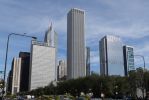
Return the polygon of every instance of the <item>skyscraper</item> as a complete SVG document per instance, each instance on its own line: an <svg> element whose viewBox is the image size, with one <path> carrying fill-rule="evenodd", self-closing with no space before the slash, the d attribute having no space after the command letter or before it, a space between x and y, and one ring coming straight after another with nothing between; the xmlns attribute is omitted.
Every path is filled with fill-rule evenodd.
<svg viewBox="0 0 149 100"><path fill-rule="evenodd" d="M70 10L67 15L67 57L68 79L72 79L86 76L86 70L85 49L85 44L84 23L84 11L76 8L74 8Z"/></svg>
<svg viewBox="0 0 149 100"><path fill-rule="evenodd" d="M89 76L90 74L90 48L88 47L86 47L86 75Z"/></svg>
<svg viewBox="0 0 149 100"><path fill-rule="evenodd" d="M12 72L11 76L12 74L11 78L12 76L12 80L11 83L12 81L11 90L11 94L15 94L21 91L19 91L20 89L20 78L21 64L21 58L14 58L12 62L12 70L11 68Z"/></svg>
<svg viewBox="0 0 149 100"><path fill-rule="evenodd" d="M30 53L28 52L21 52L20 51L19 56L21 59L21 67L20 80L20 92L27 91L28 91L29 87L29 74L30 60Z"/></svg>
<svg viewBox="0 0 149 100"><path fill-rule="evenodd" d="M100 74L103 75L119 75L124 76L124 70L123 55L123 49L122 42L119 37L114 36L110 35L108 35L104 37L100 40Z"/></svg>
<svg viewBox="0 0 149 100"><path fill-rule="evenodd" d="M124 47L123 45L123 50L124 60L124 64L125 76L127 76L129 71L134 70L135 70L134 65L134 58L133 47L125 45Z"/></svg>
<svg viewBox="0 0 149 100"><path fill-rule="evenodd" d="M61 60L59 61L58 70L58 74L57 72L58 76L58 80L66 80L67 72L67 62L65 60Z"/></svg>
<svg viewBox="0 0 149 100"><path fill-rule="evenodd" d="M31 56L30 67L29 84L29 88L30 88L29 90L37 89L39 87L43 87L49 85L52 81L56 80L56 74L55 57L56 53L55 52L55 47L48 46L47 44L42 42L37 42L35 39L33 42L32 40L31 51Z"/></svg>
<svg viewBox="0 0 149 100"><path fill-rule="evenodd" d="M55 49L55 64L56 66L57 60L57 56L58 42L58 35L56 31L54 29L52 25L52 22L48 29L45 33L44 41L44 45L51 46L49 47L54 47ZM55 75L56 77L57 76L57 75L57 71L56 71ZM57 70L57 68L55 67L55 70ZM57 81L57 77L56 78Z"/></svg>

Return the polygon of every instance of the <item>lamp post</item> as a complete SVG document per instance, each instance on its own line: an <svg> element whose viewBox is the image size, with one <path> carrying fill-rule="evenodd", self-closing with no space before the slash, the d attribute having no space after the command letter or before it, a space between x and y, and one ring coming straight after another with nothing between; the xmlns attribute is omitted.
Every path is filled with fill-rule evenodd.
<svg viewBox="0 0 149 100"><path fill-rule="evenodd" d="M143 83L143 92L142 90L143 94L143 100L144 98L144 94L145 84L144 79L145 81L144 71L145 73L145 60L144 56L140 55L133 55L136 56L141 57L143 61L144 65L143 68L144 66L143 71L143 80L144 78Z"/></svg>
<svg viewBox="0 0 149 100"><path fill-rule="evenodd" d="M144 72L145 70L145 60L144 56L140 55L133 55L136 56L141 57L143 59L144 67Z"/></svg>
<svg viewBox="0 0 149 100"><path fill-rule="evenodd" d="M7 64L7 60L9 47L9 42L10 36L14 35L21 36L34 39L38 39L37 38L32 36L26 35L25 36L26 33L23 34L11 33L8 35L7 42L6 53L5 60L4 73L4 84L5 84L6 72ZM5 90L4 92L5 85L4 86L2 92L3 92L2 94L2 98L4 96Z"/></svg>

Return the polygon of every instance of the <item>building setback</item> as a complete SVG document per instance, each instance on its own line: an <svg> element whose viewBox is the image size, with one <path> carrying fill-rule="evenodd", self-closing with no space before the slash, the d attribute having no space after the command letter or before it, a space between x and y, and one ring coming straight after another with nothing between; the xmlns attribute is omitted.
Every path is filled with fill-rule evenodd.
<svg viewBox="0 0 149 100"><path fill-rule="evenodd" d="M86 67L85 50L85 44L84 23L84 11L76 8L74 8L70 10L67 15L67 65L68 71L67 69L68 79L73 79L86 76Z"/></svg>
<svg viewBox="0 0 149 100"><path fill-rule="evenodd" d="M43 87L49 85L52 81L56 80L56 73L55 60L56 62L55 55L56 55L55 52L56 52L55 47L48 46L47 43L39 42L38 42L35 40L32 41L31 50L31 58L30 65L29 82L29 90L38 89L36 88Z"/></svg>
<svg viewBox="0 0 149 100"><path fill-rule="evenodd" d="M134 70L135 70L134 65L134 58L133 47L132 47L125 45L124 47L123 45L123 50L124 60L124 64L125 76L127 76L129 71Z"/></svg>
<svg viewBox="0 0 149 100"><path fill-rule="evenodd" d="M28 52L21 52L20 51L19 56L21 59L21 67L20 80L20 92L27 91L28 91L29 87L29 74L30 60L30 53Z"/></svg>
<svg viewBox="0 0 149 100"><path fill-rule="evenodd" d="M117 75L124 76L124 70L123 55L123 49L122 42L119 37L114 36L110 35L108 35L104 37L100 40L100 74L103 75Z"/></svg>

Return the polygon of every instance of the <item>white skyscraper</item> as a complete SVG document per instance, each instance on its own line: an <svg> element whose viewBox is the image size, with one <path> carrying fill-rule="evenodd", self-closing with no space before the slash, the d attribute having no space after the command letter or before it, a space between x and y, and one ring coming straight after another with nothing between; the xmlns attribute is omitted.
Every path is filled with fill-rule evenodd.
<svg viewBox="0 0 149 100"><path fill-rule="evenodd" d="M15 94L19 92L20 88L20 78L21 64L21 58L14 58L12 64L12 70L11 68L12 72L12 85L11 94Z"/></svg>
<svg viewBox="0 0 149 100"><path fill-rule="evenodd" d="M28 90L32 90L35 89L39 87L43 87L49 85L52 81L56 80L56 68L55 64L56 58L56 52L55 47L52 47L48 45L46 44L48 43L38 42L35 40L33 42L32 40L31 53L30 72L30 78L29 85L30 89Z"/></svg>
<svg viewBox="0 0 149 100"><path fill-rule="evenodd" d="M77 78L86 76L86 69L85 52L85 44L84 23L84 11L76 8L71 9L68 13L67 18L67 65L68 71L67 69L68 79L70 79Z"/></svg>
<svg viewBox="0 0 149 100"><path fill-rule="evenodd" d="M52 25L52 22L48 29L45 33L44 42L47 46L55 47L55 64L56 66L57 60L57 55L58 41L58 35L56 31L54 29ZM56 71L55 75L57 76L57 71ZM56 69L54 70L57 70L57 68L55 67ZM57 78L56 79L57 81Z"/></svg>

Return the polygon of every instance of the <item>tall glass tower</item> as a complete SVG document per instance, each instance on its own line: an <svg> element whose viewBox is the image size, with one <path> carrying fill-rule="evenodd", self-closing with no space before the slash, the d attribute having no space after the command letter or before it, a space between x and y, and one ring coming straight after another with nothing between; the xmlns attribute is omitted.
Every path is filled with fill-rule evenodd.
<svg viewBox="0 0 149 100"><path fill-rule="evenodd" d="M68 13L67 18L67 61L68 71L67 69L68 75L68 79L72 79L80 77L82 77L86 76L86 69L85 48L85 44L84 27L84 11L76 8L71 9Z"/></svg>
<svg viewBox="0 0 149 100"><path fill-rule="evenodd" d="M126 46L123 46L124 62L125 76L127 76L129 71L134 70L135 70L134 63L134 56L133 47L125 45Z"/></svg>
<svg viewBox="0 0 149 100"><path fill-rule="evenodd" d="M117 75L124 76L124 70L123 55L123 49L122 42L119 37L114 36L110 35L108 35L104 37L100 40L100 74L103 75Z"/></svg>

